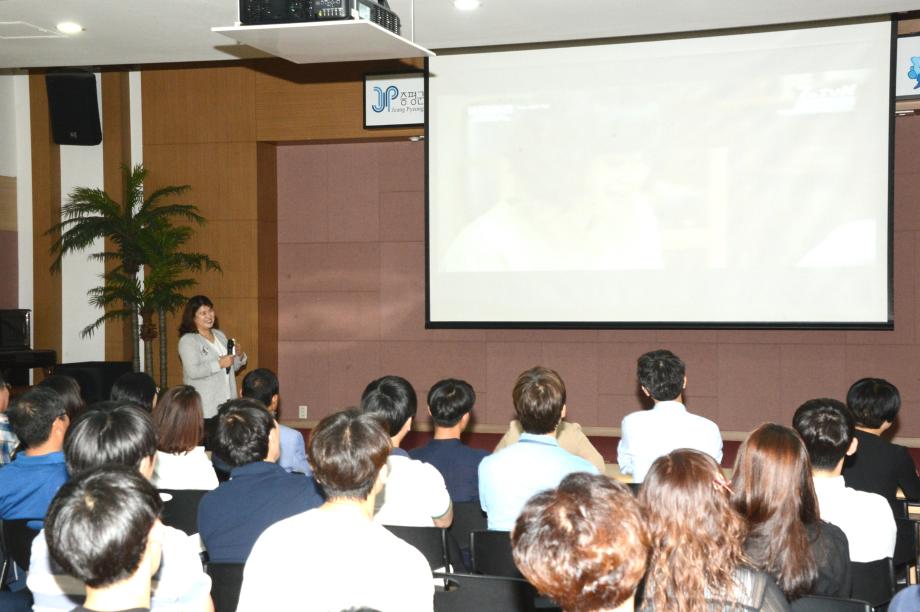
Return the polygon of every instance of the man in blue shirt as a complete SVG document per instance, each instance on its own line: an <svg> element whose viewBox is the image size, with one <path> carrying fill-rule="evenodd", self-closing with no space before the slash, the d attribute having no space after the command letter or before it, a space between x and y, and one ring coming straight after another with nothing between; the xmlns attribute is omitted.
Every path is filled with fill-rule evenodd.
<svg viewBox="0 0 920 612"><path fill-rule="evenodd" d="M428 407L434 423L434 437L427 445L409 451L410 458L432 464L442 475L453 503L478 501L478 468L480 463L489 453L485 450L469 447L461 442L460 437L470 420L470 414L475 402L475 393L471 385L465 381L454 379L444 379L432 386L428 394Z"/></svg>
<svg viewBox="0 0 920 612"><path fill-rule="evenodd" d="M263 403L273 417L277 419L280 402L278 378L270 369L260 368L251 372L244 378L241 397L254 399ZM312 471L306 458L304 438L299 431L279 423L280 439L280 454L279 465L288 472L297 472L309 475Z"/></svg>
<svg viewBox="0 0 920 612"><path fill-rule="evenodd" d="M536 367L522 373L517 379L512 394L516 416L525 431L517 442L483 459L479 468L479 492L482 509L488 514L488 529L509 531L529 498L538 492L556 487L566 475L577 472L599 473L598 468L588 461L562 449L556 439L556 431L566 411L566 392L564 383L558 373L548 368Z"/></svg>
<svg viewBox="0 0 920 612"><path fill-rule="evenodd" d="M245 563L255 542L265 529L281 520L322 505L324 500L316 487L313 477L286 472L277 462L280 455L278 427L272 416L258 401L246 398L228 401L222 408L217 423L215 449L232 468L231 478L203 497L198 508L198 523L200 535L212 562L223 563Z"/></svg>
<svg viewBox="0 0 920 612"><path fill-rule="evenodd" d="M36 387L19 397L9 409L7 413L12 428L24 448L12 462L0 469L0 519L6 520L23 519L43 519L51 500L68 477L62 448L69 421L63 401L58 393L49 388Z"/></svg>

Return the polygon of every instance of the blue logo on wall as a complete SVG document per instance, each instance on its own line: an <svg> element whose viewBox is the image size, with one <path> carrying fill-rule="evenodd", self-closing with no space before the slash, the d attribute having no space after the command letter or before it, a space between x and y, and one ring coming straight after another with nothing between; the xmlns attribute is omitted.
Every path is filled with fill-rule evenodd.
<svg viewBox="0 0 920 612"><path fill-rule="evenodd" d="M391 102L397 99L399 95L398 87L391 85L384 90L377 86L374 87L374 91L377 96L377 102L372 106L372 110L377 113L379 113L390 110Z"/></svg>
<svg viewBox="0 0 920 612"><path fill-rule="evenodd" d="M910 79L918 81L914 87L914 89L920 88L920 57L911 57L911 67L907 74Z"/></svg>

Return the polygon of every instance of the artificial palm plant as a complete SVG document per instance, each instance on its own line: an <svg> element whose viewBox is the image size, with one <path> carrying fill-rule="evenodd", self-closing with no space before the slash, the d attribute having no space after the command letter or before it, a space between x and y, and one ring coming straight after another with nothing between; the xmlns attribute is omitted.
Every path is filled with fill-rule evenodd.
<svg viewBox="0 0 920 612"><path fill-rule="evenodd" d="M50 270L59 271L63 255L88 249L97 239L109 239L114 249L90 254L89 258L117 264L103 275L103 285L88 291L91 304L105 309L105 313L81 332L82 337L90 336L108 320L127 319L131 322L134 369L140 371L140 342L143 330L146 351L145 368L150 373L152 362L152 341L157 335L153 314L158 313L161 329L165 322L166 313L174 311L185 301L180 292L195 285L197 281L181 276L188 271L220 270L219 264L202 253L184 253L179 250L195 232L190 226L176 225L176 219L200 225L206 223L195 205L167 202L191 189L188 185L161 187L145 198L143 184L148 172L141 164L130 168L123 165L124 195L121 203L114 201L103 189L75 188L62 208L62 220L46 232L54 238L50 252L55 257ZM161 331L161 386L165 386L166 377L165 336ZM138 278L142 268L146 272L143 282ZM144 322L143 329L138 322L142 315Z"/></svg>

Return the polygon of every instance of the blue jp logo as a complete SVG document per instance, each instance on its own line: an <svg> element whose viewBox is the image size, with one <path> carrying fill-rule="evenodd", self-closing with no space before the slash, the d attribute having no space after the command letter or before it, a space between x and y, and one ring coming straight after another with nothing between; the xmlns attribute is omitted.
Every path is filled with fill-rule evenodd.
<svg viewBox="0 0 920 612"><path fill-rule="evenodd" d="M917 80L917 84L914 86L914 90L920 88L920 57L911 57L911 67L907 74L908 78L913 80Z"/></svg>
<svg viewBox="0 0 920 612"><path fill-rule="evenodd" d="M398 87L391 85L384 90L379 87L375 86L374 91L377 96L377 102L372 107L372 111L379 113L390 110L391 102L397 99L399 95Z"/></svg>

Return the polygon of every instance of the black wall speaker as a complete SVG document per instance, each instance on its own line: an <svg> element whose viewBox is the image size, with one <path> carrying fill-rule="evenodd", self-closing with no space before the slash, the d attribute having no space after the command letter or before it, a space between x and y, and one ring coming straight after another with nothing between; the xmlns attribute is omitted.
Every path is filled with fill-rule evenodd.
<svg viewBox="0 0 920 612"><path fill-rule="evenodd" d="M71 73L48 73L45 77L53 140L56 144L92 146L100 144L102 137L98 107L95 75L87 72L73 72Z"/></svg>

